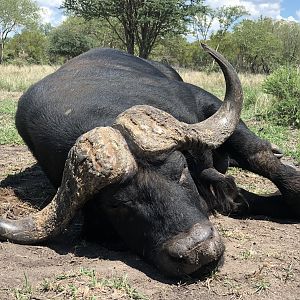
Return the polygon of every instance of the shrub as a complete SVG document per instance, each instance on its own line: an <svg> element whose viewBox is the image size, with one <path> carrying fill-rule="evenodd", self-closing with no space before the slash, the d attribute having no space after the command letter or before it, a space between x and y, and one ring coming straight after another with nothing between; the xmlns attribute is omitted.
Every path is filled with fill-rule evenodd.
<svg viewBox="0 0 300 300"><path fill-rule="evenodd" d="M248 86L244 86L243 93L244 91L244 105L245 109L248 109L254 106L256 106L255 105L257 101L259 90L257 88Z"/></svg>
<svg viewBox="0 0 300 300"><path fill-rule="evenodd" d="M263 84L263 88L266 93L275 96L274 104L272 110L272 116L276 123L282 125L288 125L300 128L300 70L295 67L281 67L273 73L267 77Z"/></svg>

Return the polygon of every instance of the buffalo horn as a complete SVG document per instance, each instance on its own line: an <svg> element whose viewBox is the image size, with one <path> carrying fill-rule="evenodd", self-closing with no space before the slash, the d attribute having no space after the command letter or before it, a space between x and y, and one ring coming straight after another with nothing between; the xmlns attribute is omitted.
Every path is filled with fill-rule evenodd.
<svg viewBox="0 0 300 300"><path fill-rule="evenodd" d="M144 156L154 156L161 153L171 151L174 149L178 149L196 147L205 147L213 149L221 145L233 132L239 122L243 99L242 87L237 74L229 62L221 55L207 46L203 44L203 48L215 59L222 69L226 83L226 91L225 98L223 103L217 112L207 119L197 124L187 124L179 121L169 114L156 108L145 105L141 105L135 106L127 110L118 116L114 125L124 136L129 144L133 149L135 153L140 153Z"/></svg>
<svg viewBox="0 0 300 300"><path fill-rule="evenodd" d="M80 137L70 151L65 166L61 185L53 199L45 208L38 212L27 217L16 220L12 220L0 218L0 237L3 239L26 244L39 242L55 236L65 228L78 209L84 205L88 199L105 186L115 182L118 182L132 176L136 173L137 166L122 135L116 130L110 127L98 127L86 133Z"/></svg>

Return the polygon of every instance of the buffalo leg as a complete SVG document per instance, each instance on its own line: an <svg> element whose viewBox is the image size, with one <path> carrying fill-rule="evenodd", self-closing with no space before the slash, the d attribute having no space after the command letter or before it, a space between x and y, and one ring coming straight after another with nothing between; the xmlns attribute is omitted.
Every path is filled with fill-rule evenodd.
<svg viewBox="0 0 300 300"><path fill-rule="evenodd" d="M286 203L284 197L280 194L265 196L258 195L245 190L236 186L233 176L224 175L213 168L209 168L202 171L199 178L201 183L198 187L199 192L206 200L210 208L219 212L225 215L241 216L262 215L277 218L299 217Z"/></svg>
<svg viewBox="0 0 300 300"><path fill-rule="evenodd" d="M238 164L242 168L248 170L271 180L278 188L282 194L281 198L276 197L271 199L278 202L280 198L300 217L300 172L293 168L282 163L273 152L273 148L269 142L260 139L253 133L241 122L231 137L226 142L223 146L229 154ZM246 197L250 197L249 193Z"/></svg>
<svg viewBox="0 0 300 300"><path fill-rule="evenodd" d="M286 204L286 200L282 195L278 194L263 196L255 194L240 188L239 191L247 202L248 206L245 210L244 206L242 210L236 210L234 213L239 216L245 216L262 215L275 218L292 218L299 219L299 214L288 205Z"/></svg>

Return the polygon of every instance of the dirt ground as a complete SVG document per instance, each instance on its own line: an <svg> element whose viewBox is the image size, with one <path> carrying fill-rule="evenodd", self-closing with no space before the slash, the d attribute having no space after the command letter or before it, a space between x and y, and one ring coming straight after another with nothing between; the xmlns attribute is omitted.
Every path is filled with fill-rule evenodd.
<svg viewBox="0 0 300 300"><path fill-rule="evenodd" d="M269 220L265 218L247 219L235 219L219 215L213 218L225 242L226 250L224 265L220 270L209 277L199 281L174 282L165 278L136 255L128 251L110 250L102 245L88 243L80 239L80 216L62 236L50 243L34 246L18 245L7 242L0 243L0 299L144 299L251 299L300 299L300 223L286 220ZM45 205L55 192L37 165L25 146L0 146L0 215L11 217L25 215ZM260 191L274 191L274 186L266 180L252 174L233 170L239 184L249 189Z"/></svg>

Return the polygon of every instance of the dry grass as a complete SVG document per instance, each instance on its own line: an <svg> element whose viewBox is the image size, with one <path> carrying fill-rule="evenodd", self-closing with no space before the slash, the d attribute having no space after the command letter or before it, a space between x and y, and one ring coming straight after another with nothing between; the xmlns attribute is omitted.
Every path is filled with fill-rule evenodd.
<svg viewBox="0 0 300 300"><path fill-rule="evenodd" d="M286 127L274 124L269 119L272 113L272 106L275 99L270 95L263 93L262 85L267 75L255 74L239 74L243 89L244 97L244 102L242 114L242 118L255 133L263 139L267 139L276 144L288 155L294 157L298 161L300 161L300 147L299 130ZM209 73L182 69L179 72L183 79L185 81L200 87L210 92L221 99L223 99L225 94L225 83L223 75L221 72L215 72Z"/></svg>
<svg viewBox="0 0 300 300"><path fill-rule="evenodd" d="M265 75L259 74L239 74L240 79L243 87L244 93L244 107L248 109L250 105L252 113L256 115L265 113L269 110L272 104L273 98L272 96L265 94L262 90L262 84L266 77ZM182 69L180 73L184 81L199 86L215 95L221 99L223 99L225 94L225 83L223 74L220 72L213 72L209 73L197 71L190 70L186 70Z"/></svg>
<svg viewBox="0 0 300 300"><path fill-rule="evenodd" d="M223 75L221 72L215 73L217 72L209 73L203 72L190 70L186 69L181 69L179 72L182 77L184 81L195 85L200 87L222 98L224 94L225 90L225 83Z"/></svg>
<svg viewBox="0 0 300 300"><path fill-rule="evenodd" d="M0 130L0 144L15 144L22 143L14 127L14 109L16 105L12 106L10 103L18 100L21 95L29 86L53 72L59 67L55 66L37 66L39 65L26 66L0 65L0 123L5 125ZM243 86L244 94L244 107L242 115L243 119L250 122L258 117L267 115L272 106L273 100L271 96L262 92L262 83L265 79L265 75L239 74ZM225 84L222 72L215 72L209 73L183 69L179 72L185 81L201 87L215 95L221 99L223 99L225 91ZM270 125L272 132L272 136L263 136L263 138L267 138L280 146L291 155L299 160L300 146L299 142L295 143L296 150L290 151L289 147L285 147L285 138L278 142L278 138L272 138L278 136L278 129L285 135L287 128L275 127ZM255 125L250 128L260 135L261 124ZM267 134L270 131L266 130ZM295 134L297 137L298 131Z"/></svg>
<svg viewBox="0 0 300 300"><path fill-rule="evenodd" d="M185 81L201 87L207 90L224 89L225 91L225 83L223 74L220 72L213 72L209 73L184 69L180 69L180 74ZM265 75L257 74L238 74L243 86L260 86L266 77Z"/></svg>
<svg viewBox="0 0 300 300"><path fill-rule="evenodd" d="M41 79L47 75L53 72L57 69L57 66L36 65L24 66L18 67L20 66L8 65L0 65L0 91L13 92L22 92L26 90L29 86Z"/></svg>

